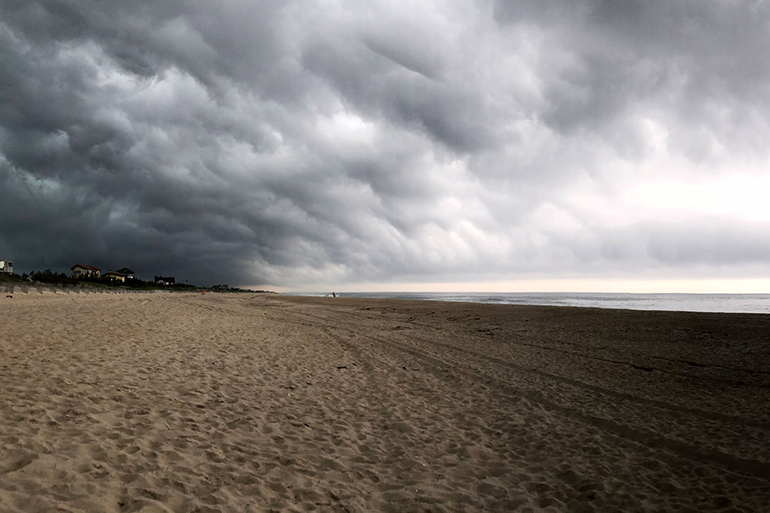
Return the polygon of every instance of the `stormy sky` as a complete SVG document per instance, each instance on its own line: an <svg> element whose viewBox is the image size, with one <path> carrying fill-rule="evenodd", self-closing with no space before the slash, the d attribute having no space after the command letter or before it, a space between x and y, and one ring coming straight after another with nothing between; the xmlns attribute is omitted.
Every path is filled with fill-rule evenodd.
<svg viewBox="0 0 770 513"><path fill-rule="evenodd" d="M220 283L314 289L397 284L488 284L533 280L768 280L770 273L770 3L762 0L658 1L524 0L520 1L170 0L0 0L0 259L12 259L18 272L49 268L64 272L77 262L114 270L126 266L146 280L159 273L202 285Z"/></svg>

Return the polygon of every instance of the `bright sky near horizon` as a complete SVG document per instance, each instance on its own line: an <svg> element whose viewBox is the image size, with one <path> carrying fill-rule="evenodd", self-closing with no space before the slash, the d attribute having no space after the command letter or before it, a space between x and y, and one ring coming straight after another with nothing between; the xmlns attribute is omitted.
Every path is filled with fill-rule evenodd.
<svg viewBox="0 0 770 513"><path fill-rule="evenodd" d="M66 272L76 263L135 270L140 278L164 275L202 285L222 283L280 290L770 292L770 60L770 2L755 0L668 1L550 0L371 1L333 0L227 0L222 2L150 1L0 0L0 259L12 260L18 272L49 268Z"/></svg>

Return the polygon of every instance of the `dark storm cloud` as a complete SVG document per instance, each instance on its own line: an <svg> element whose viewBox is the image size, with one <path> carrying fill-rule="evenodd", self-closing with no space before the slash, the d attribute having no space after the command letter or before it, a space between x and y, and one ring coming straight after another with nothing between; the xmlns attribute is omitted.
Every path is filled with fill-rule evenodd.
<svg viewBox="0 0 770 513"><path fill-rule="evenodd" d="M515 275L700 265L755 264L770 256L761 236L768 218L747 224L739 212L717 218L705 207L677 225L650 214L649 204L626 205L621 198L634 184L673 178L685 183L718 178L736 161L747 174L767 163L768 65L757 50L768 46L768 9L762 2L540 2L380 3L272 1L178 2L32 1L0 0L0 172L3 221L0 225L0 257L13 259L21 270L50 267L63 271L79 261L107 268L132 267L143 277L168 273L200 283L269 283L280 285L366 281L505 278Z"/></svg>

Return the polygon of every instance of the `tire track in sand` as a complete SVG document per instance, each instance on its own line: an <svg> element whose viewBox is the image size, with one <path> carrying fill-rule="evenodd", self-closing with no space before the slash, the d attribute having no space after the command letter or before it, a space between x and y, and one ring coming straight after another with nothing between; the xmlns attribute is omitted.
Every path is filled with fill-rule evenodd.
<svg viewBox="0 0 770 513"><path fill-rule="evenodd" d="M770 429L767 423L755 422L750 419L742 419L723 414L695 409L687 409L661 401L650 400L588 384L566 377L534 369L425 338L411 336L413 342L437 347L460 354L463 363L453 363L410 345L403 344L387 338L370 334L366 330L344 327L351 333L410 355L422 361L439 376L446 375L445 369L451 369L453 374L461 374L477 382L493 382L501 389L512 395L523 398L551 411L600 429L605 432L646 446L653 450L662 448L686 459L716 465L739 474L763 478L770 474L770 463L759 459L742 457L716 450L704 450L700 446L667 437L652 430L620 423L608 418L588 414L576 409L559 404L549 399L540 391L523 389L506 380L483 372L484 366L474 365L473 359L481 359L510 369L525 372L580 388L589 392L634 402L641 406L652 406L680 413L685 412L708 420L733 424L738 423L765 430ZM313 318L317 322L332 324L338 329L344 324L349 326L352 322L339 318L344 317L360 321L360 317L353 313L326 309L327 315L315 315L304 311L304 316ZM468 365L473 365L477 372L468 370Z"/></svg>

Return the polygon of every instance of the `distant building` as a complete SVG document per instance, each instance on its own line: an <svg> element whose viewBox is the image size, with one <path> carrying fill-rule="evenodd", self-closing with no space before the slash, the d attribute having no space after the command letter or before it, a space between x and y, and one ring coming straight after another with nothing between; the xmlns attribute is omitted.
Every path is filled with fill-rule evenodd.
<svg viewBox="0 0 770 513"><path fill-rule="evenodd" d="M229 290L229 286L226 284L218 284L220 285L216 285L212 286L212 290L221 291L225 291Z"/></svg>
<svg viewBox="0 0 770 513"><path fill-rule="evenodd" d="M126 279L133 279L134 277L134 271L128 268L123 267L125 268L118 269L117 273L120 273L124 275Z"/></svg>
<svg viewBox="0 0 770 513"><path fill-rule="evenodd" d="M6 261L0 260L0 274L13 274L13 263L10 261Z"/></svg>
<svg viewBox="0 0 770 513"><path fill-rule="evenodd" d="M174 277L155 276L155 283L158 284L167 285L171 285L175 284L175 277Z"/></svg>
<svg viewBox="0 0 770 513"><path fill-rule="evenodd" d="M108 272L104 274L104 277L113 281L120 281L121 283L125 283L126 277L126 275L122 273L113 271L108 271Z"/></svg>
<svg viewBox="0 0 770 513"><path fill-rule="evenodd" d="M77 264L71 268L73 278L85 277L89 277L98 278L101 276L101 269L97 267L93 266L80 264Z"/></svg>

